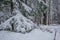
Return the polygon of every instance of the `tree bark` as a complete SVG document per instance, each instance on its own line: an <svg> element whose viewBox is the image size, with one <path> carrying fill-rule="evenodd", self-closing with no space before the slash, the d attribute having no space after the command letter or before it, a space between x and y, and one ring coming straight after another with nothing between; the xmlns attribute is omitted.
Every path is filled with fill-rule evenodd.
<svg viewBox="0 0 60 40"><path fill-rule="evenodd" d="M26 5L27 4L27 0L25 0Z"/></svg>
<svg viewBox="0 0 60 40"><path fill-rule="evenodd" d="M12 16L13 8L13 4L12 0L11 1L11 14Z"/></svg>
<svg viewBox="0 0 60 40"><path fill-rule="evenodd" d="M43 13L41 13L41 24L43 24Z"/></svg>
<svg viewBox="0 0 60 40"><path fill-rule="evenodd" d="M11 17L13 14L13 1L11 0ZM12 32L14 29L13 23L12 22L11 27L12 25Z"/></svg>

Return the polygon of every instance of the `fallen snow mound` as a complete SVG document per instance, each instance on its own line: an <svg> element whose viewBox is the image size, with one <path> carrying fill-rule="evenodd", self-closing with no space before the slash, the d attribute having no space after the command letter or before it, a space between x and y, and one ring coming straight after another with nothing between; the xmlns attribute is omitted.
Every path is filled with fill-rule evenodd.
<svg viewBox="0 0 60 40"><path fill-rule="evenodd" d="M32 21L23 16L19 10L15 10L15 14L16 13L18 14L14 16L9 19L0 25L0 31L1 29L6 30L12 30L18 32L24 33L29 32L36 27Z"/></svg>

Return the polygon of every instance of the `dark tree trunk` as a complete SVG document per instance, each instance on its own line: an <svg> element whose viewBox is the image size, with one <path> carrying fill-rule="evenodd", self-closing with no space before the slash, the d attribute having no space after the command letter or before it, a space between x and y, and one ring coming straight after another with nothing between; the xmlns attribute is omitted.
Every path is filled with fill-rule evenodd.
<svg viewBox="0 0 60 40"><path fill-rule="evenodd" d="M13 14L13 4L12 0L11 1L11 17ZM14 27L12 22L11 27L12 25L12 32L14 29Z"/></svg>
<svg viewBox="0 0 60 40"><path fill-rule="evenodd" d="M46 14L44 12L43 17L44 15L43 24L47 25L46 24Z"/></svg>
<svg viewBox="0 0 60 40"><path fill-rule="evenodd" d="M23 0L19 0L22 2L23 2Z"/></svg>
<svg viewBox="0 0 60 40"><path fill-rule="evenodd" d="M27 4L27 0L25 0L26 5Z"/></svg>
<svg viewBox="0 0 60 40"><path fill-rule="evenodd" d="M11 25L12 27L12 31L14 31L14 27L12 23Z"/></svg>
<svg viewBox="0 0 60 40"><path fill-rule="evenodd" d="M11 1L11 14L12 16L13 8L13 4L12 0Z"/></svg>

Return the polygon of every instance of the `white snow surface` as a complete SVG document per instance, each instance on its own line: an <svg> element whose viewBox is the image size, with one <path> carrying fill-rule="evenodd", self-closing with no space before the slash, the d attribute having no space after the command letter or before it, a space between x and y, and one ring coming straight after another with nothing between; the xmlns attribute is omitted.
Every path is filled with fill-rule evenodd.
<svg viewBox="0 0 60 40"><path fill-rule="evenodd" d="M55 33L56 31L56 36L55 40L60 40L60 25L53 24L51 25L40 25L40 26L42 30L43 31L54 32Z"/></svg>
<svg viewBox="0 0 60 40"><path fill-rule="evenodd" d="M60 40L60 32L57 32L56 40Z"/></svg>
<svg viewBox="0 0 60 40"><path fill-rule="evenodd" d="M12 32L6 31L0 31L0 40L53 40L54 36L54 33L44 32L43 32L40 30L38 29L36 29L34 30L29 33L24 34Z"/></svg>
<svg viewBox="0 0 60 40"><path fill-rule="evenodd" d="M60 25L40 25L40 27L44 30L56 31L60 32Z"/></svg>

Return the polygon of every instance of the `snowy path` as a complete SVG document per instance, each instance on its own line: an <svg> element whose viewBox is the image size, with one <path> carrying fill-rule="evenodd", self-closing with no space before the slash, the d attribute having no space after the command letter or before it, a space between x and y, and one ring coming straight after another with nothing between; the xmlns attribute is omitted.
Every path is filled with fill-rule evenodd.
<svg viewBox="0 0 60 40"><path fill-rule="evenodd" d="M56 36L56 40L60 40L60 25L56 25L56 26L51 27L56 30L57 30Z"/></svg>
<svg viewBox="0 0 60 40"><path fill-rule="evenodd" d="M33 30L32 32L24 34L12 32L4 31L0 31L0 40L53 40L54 34L55 33L43 32L38 29Z"/></svg>
<svg viewBox="0 0 60 40"><path fill-rule="evenodd" d="M60 32L57 32L56 40L60 40Z"/></svg>
<svg viewBox="0 0 60 40"><path fill-rule="evenodd" d="M60 40L60 25L41 25L41 26L44 30L47 29L48 29L52 31L57 31L56 34L56 38L54 39L59 40Z"/></svg>

